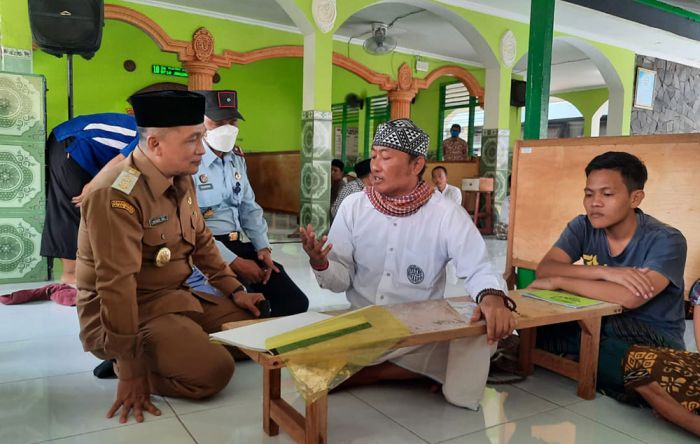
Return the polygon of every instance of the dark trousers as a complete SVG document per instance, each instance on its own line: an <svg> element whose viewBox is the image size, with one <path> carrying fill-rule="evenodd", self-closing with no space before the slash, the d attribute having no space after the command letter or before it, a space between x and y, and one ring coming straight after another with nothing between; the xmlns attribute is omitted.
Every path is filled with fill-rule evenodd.
<svg viewBox="0 0 700 444"><path fill-rule="evenodd" d="M683 344L678 343L647 324L623 315L603 317L601 329L597 381L597 387L599 391L622 402L636 402L636 400L629 399L624 387L623 376L624 357L628 350L635 344L684 349ZM575 321L537 328L537 347L556 354L564 355L569 354L578 355L580 350L581 329Z"/></svg>
<svg viewBox="0 0 700 444"><path fill-rule="evenodd" d="M47 257L54 257L75 260L77 249L77 238L80 220L80 210L70 201L74 197L80 195L84 186L92 179L91 175L67 155L66 148L72 138L63 142L57 141L52 132L47 142L48 179L45 222L42 235L40 255Z"/></svg>
<svg viewBox="0 0 700 444"><path fill-rule="evenodd" d="M274 262L276 266L281 272L277 273L273 270L270 278L267 284L243 282L246 286L249 292L253 292L262 293L270 303L271 311L271 316L286 316L296 314L307 311L309 303L306 295L302 292L288 275L281 264ZM252 243L246 243L239 241L230 241L227 235L215 237L234 253L241 258L255 261L259 266L264 267L264 263L258 260L256 251Z"/></svg>

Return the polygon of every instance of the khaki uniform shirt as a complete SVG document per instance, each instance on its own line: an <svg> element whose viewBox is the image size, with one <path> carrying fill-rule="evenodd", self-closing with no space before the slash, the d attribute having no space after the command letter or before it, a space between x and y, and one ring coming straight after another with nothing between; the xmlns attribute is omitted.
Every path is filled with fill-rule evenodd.
<svg viewBox="0 0 700 444"><path fill-rule="evenodd" d="M138 147L113 173L94 185L94 189L85 199L82 206L77 258L78 312L81 330L80 337L86 351L95 351L117 360L121 378L128 379L145 374L139 325L161 315L179 312L202 312L202 305L184 284L194 265L210 278L210 283L226 294L230 294L241 285L220 255L199 211L192 179L189 175L166 178ZM156 263L157 253L164 248L170 249L171 260L160 268Z"/></svg>

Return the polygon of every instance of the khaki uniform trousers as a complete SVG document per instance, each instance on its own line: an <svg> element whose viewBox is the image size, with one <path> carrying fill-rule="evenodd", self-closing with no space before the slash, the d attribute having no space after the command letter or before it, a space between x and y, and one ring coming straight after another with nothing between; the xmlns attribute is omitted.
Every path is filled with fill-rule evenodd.
<svg viewBox="0 0 700 444"><path fill-rule="evenodd" d="M251 313L238 307L229 297L220 297L196 295L202 306L203 312L166 313L149 320L140 326L145 361L148 369L148 377L152 393L164 396L198 399L214 395L226 387L234 372L234 360L229 350L221 345L210 342L208 334L219 331L224 323L254 318ZM100 359L112 359L99 349L92 352ZM115 365L115 370L118 375L120 370Z"/></svg>

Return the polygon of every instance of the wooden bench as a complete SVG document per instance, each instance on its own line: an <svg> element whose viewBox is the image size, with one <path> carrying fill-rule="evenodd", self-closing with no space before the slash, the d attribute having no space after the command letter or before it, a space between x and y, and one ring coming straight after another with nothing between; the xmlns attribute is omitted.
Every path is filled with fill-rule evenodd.
<svg viewBox="0 0 700 444"><path fill-rule="evenodd" d="M556 366L563 358L534 350L535 327L577 320L583 327L580 360L566 365L566 376L578 381L577 394L584 399L594 399L595 392L601 320L603 316L619 313L621 309L619 305L604 303L586 308L572 309L524 297L516 290L509 294L517 302L516 326L523 334L521 341L521 359L524 366L531 368L533 362L546 363ZM298 443L327 443L327 393L313 403L307 403L304 416L281 398L281 370L285 365L280 357L251 350L241 350L263 367L263 428L266 434L273 436L278 434L280 427ZM409 327L411 334L393 348L419 345L484 334L486 330L484 321L470 323L458 315L444 299L384 306L396 317ZM259 320L225 323L223 329L233 329ZM461 297L456 300L468 300L467 296Z"/></svg>
<svg viewBox="0 0 700 444"><path fill-rule="evenodd" d="M536 270L538 263L554 244L569 221L577 215L586 213L583 207L583 190L586 182L585 167L595 156L608 151L624 151L638 156L646 165L649 177L645 189L645 198L640 207L646 213L680 230L687 239L688 251L685 272L686 292L694 280L700 277L700 200L697 187L700 170L700 133L683 135L583 138L517 142L514 153L506 274L509 282L514 283L519 272ZM526 373L531 373L535 364L572 378L577 373L575 361L553 359L551 354L534 349L535 328L522 332L521 344L533 352L529 355L521 355L521 364ZM581 323L584 331L591 327L587 321ZM530 282L517 279L525 285Z"/></svg>

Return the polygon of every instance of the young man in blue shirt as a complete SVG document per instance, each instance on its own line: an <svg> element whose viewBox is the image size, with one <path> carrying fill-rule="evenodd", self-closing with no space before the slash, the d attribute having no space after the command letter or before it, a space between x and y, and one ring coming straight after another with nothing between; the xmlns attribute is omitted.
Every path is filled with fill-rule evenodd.
<svg viewBox="0 0 700 444"><path fill-rule="evenodd" d="M622 361L626 351L634 344L662 346L684 349L683 335L684 329L683 277L687 248L685 237L677 230L644 213L639 207L644 197L644 185L647 179L647 169L636 156L622 152L608 152L595 157L585 169L587 178L583 201L586 214L577 216L569 223L559 239L538 265L536 281L531 283L530 288L566 291L595 299L623 305L623 314L604 318L601 333L598 373L598 389L607 394L622 400L625 392L622 377ZM555 353L579 354L580 328L573 322L538 329L537 342L539 347ZM581 259L583 264L574 264Z"/></svg>

